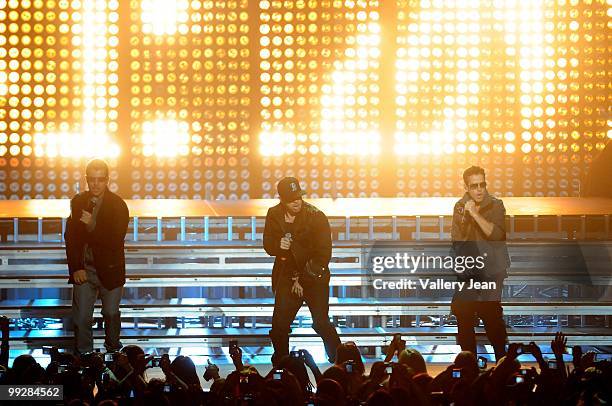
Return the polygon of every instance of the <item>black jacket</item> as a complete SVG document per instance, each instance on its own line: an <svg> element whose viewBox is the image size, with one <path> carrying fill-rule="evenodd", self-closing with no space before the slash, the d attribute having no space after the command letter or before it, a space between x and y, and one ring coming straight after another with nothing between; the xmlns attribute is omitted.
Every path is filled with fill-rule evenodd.
<svg viewBox="0 0 612 406"><path fill-rule="evenodd" d="M486 236L482 230L469 214L465 213L463 208L470 198L467 192L454 206L453 219L451 231L453 246L453 250L456 255L481 255L486 257L484 272L473 279L483 280L504 279L507 275L507 269L510 265L510 258L507 249L505 219L506 211L502 200L487 194L480 206L479 213L488 221L495 225L491 236Z"/></svg>
<svg viewBox="0 0 612 406"><path fill-rule="evenodd" d="M97 275L102 285L108 290L125 285L125 264L124 241L129 221L129 211L125 202L117 195L107 189L96 217L96 226L92 232L87 232L85 224L80 221L83 210L87 208L91 196L88 191L77 194L71 201L71 214L67 220L65 235L66 250L69 272L69 283L75 283L72 276L75 271L84 269L84 247L86 243L91 247Z"/></svg>
<svg viewBox="0 0 612 406"><path fill-rule="evenodd" d="M296 215L293 226L291 250L299 273L303 270L307 261L312 258L318 263L327 267L331 258L332 248L331 232L328 220L324 213L309 203L303 202L302 210ZM291 275L282 275L283 271L282 261L277 257L284 253L280 248L280 240L285 234L284 223L285 207L280 203L268 210L266 218L263 239L264 249L269 255L276 257L272 274L272 288L274 292L282 276L290 279Z"/></svg>

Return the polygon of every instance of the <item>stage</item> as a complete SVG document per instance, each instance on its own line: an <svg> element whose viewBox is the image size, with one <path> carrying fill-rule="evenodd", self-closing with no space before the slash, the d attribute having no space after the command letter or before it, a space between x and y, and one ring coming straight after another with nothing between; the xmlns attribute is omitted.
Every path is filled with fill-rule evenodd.
<svg viewBox="0 0 612 406"><path fill-rule="evenodd" d="M274 302L270 290L272 259L264 252L261 243L266 209L278 202L272 198L240 201L155 200L128 200L130 219L126 241L126 285L121 305L124 343L147 346L153 351L185 351L197 358L222 353L230 340L239 336L256 356L270 351L268 332ZM612 254L609 219L612 212L612 199L505 197L507 236L512 263L504 289L503 303L511 340L548 344L557 330L565 331L570 344L592 346L604 354L612 347L610 320L612 312L610 261ZM438 255L448 247L454 198L307 199L329 215L333 241L330 288L330 314L343 340L354 340L371 357L379 357L396 331L406 335L413 346L424 346L425 356L435 356L434 346L452 349L457 331L449 307L452 291L434 298L402 291L384 295L368 291L364 279L364 248L380 245L419 254ZM14 320L13 347L16 351L34 351L47 343L66 348L71 346L70 315L70 288L67 284L63 232L69 209L69 200L0 201L1 226L5 242L0 245L0 282L2 311ZM315 348L319 340L310 327L310 313L303 307L294 325L294 345ZM585 260L589 267L588 279L572 265ZM101 346L101 329L94 329L95 346ZM485 339L483 330L479 329L479 343ZM101 317L99 303L93 316Z"/></svg>

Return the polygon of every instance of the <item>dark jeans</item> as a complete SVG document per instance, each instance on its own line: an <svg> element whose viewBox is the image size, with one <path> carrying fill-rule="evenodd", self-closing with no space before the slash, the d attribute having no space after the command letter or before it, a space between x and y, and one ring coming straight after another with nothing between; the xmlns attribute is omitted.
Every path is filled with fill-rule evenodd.
<svg viewBox="0 0 612 406"><path fill-rule="evenodd" d="M486 334L495 351L496 361L505 355L505 346L507 337L506 326L503 317L503 311L499 301L461 301L457 300L452 303L451 308L457 319L458 328L457 343L463 351L470 351L476 354L476 338L474 329L475 319L477 317L483 320Z"/></svg>
<svg viewBox="0 0 612 406"><path fill-rule="evenodd" d="M77 353L81 354L93 351L93 334L92 327L94 306L99 294L102 301L102 314L104 319L105 337L105 349L110 352L119 350L122 346L120 342L120 331L121 325L119 305L122 296L123 286L110 290L105 289L101 284L96 273L88 269L87 272L87 281L81 285L73 284L72 314L74 323L75 345Z"/></svg>
<svg viewBox="0 0 612 406"><path fill-rule="evenodd" d="M290 327L298 311L305 301L310 310L313 322L313 328L322 339L324 343L326 352L332 363L335 359L337 346L341 343L334 326L330 322L328 313L329 307L329 286L325 284L307 284L300 281L304 291L302 299L291 292L292 280L281 280L275 294L275 304L270 335L274 349L273 364L281 360L285 356L289 354L289 335L291 331Z"/></svg>

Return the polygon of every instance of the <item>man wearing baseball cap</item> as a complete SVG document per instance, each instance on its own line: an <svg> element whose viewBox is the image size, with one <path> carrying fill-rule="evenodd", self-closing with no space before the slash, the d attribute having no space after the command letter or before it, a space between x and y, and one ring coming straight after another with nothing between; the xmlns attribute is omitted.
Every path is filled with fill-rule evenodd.
<svg viewBox="0 0 612 406"><path fill-rule="evenodd" d="M275 305L270 335L274 349L272 362L275 366L284 356L289 355L289 336L291 324L304 301L308 305L313 319L313 328L323 339L328 358L332 363L336 355L336 350L340 340L334 327L330 322L328 313L329 303L329 270L328 265L331 258L332 247L330 226L325 214L312 205L302 200L304 193L295 177L286 177L278 182L277 187L280 203L269 209L267 213L263 238L264 248L269 255L276 257L272 274L272 289L275 295Z"/></svg>

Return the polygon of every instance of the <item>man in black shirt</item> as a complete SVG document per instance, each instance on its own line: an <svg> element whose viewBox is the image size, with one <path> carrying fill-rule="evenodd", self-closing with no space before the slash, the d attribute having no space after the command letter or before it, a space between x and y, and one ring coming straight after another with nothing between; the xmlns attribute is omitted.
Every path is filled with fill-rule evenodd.
<svg viewBox="0 0 612 406"><path fill-rule="evenodd" d="M451 308L457 319L458 329L457 342L464 351L470 351L476 354L476 341L474 329L475 316L483 320L486 333L494 349L497 361L505 354L505 346L507 335L503 312L500 302L503 285L510 262L506 244L505 217L505 208L502 201L487 192L484 169L473 165L463 173L466 194L455 204L451 231L454 251L457 256L470 257L481 257L481 267L474 266L457 276L459 280L465 282L465 288L456 291L452 303Z"/></svg>
<svg viewBox="0 0 612 406"><path fill-rule="evenodd" d="M331 258L332 247L330 226L326 216L314 206L302 200L303 192L297 179L288 176L278 183L277 188L281 202L268 210L263 237L264 248L269 255L276 257L272 274L272 289L275 294L275 305L270 336L274 347L273 364L277 363L284 356L289 354L289 336L291 324L304 301L309 307L313 321L313 328L323 339L329 360L333 362L336 355L336 348L340 342L337 332L330 322L328 312L329 304L329 270L328 265Z"/></svg>

